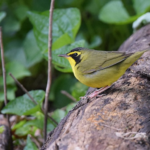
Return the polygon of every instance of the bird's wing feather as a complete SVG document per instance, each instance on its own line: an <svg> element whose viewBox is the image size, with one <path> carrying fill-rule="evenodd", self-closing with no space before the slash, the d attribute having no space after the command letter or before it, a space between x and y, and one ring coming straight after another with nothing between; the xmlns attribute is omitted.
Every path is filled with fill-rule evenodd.
<svg viewBox="0 0 150 150"><path fill-rule="evenodd" d="M132 54L124 54L126 53L111 51L113 52L97 51L91 51L87 58L86 57L82 57L84 58L81 62L78 67L78 70L84 74L90 74L94 72L99 71L112 66L121 62L131 55Z"/></svg>

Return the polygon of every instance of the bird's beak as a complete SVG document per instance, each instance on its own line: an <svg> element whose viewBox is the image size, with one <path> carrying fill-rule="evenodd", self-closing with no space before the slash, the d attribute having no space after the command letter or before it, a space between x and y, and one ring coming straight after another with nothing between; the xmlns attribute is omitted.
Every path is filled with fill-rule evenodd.
<svg viewBox="0 0 150 150"><path fill-rule="evenodd" d="M61 57L71 57L66 54L62 54L58 56Z"/></svg>

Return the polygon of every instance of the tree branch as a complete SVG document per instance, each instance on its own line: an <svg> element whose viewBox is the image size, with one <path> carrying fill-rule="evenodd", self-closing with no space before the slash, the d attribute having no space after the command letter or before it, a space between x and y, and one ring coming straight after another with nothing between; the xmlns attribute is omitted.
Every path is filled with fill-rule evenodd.
<svg viewBox="0 0 150 150"><path fill-rule="evenodd" d="M54 0L51 0L50 10L49 19L49 27L48 42L48 77L46 89L45 100L45 106L44 104L45 113L44 128L44 139L46 142L47 134L47 118L48 106L48 102L49 94L51 86L51 77L52 79L51 71L52 65L51 56L52 40L52 24L53 12L54 4Z"/></svg>

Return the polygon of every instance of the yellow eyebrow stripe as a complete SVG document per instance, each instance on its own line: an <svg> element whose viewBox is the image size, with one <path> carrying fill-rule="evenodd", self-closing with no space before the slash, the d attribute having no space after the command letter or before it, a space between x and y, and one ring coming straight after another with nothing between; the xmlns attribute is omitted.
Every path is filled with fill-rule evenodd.
<svg viewBox="0 0 150 150"><path fill-rule="evenodd" d="M81 53L82 52L75 51L73 52L68 53L68 55L73 55L71 54L77 53L79 56Z"/></svg>

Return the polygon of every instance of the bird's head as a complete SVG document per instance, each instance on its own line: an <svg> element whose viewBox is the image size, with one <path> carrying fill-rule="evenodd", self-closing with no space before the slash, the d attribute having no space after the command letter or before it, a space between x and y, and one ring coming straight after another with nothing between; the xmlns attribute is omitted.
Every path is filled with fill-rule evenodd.
<svg viewBox="0 0 150 150"><path fill-rule="evenodd" d="M66 57L64 58L68 59L69 63L70 61L71 66L75 66L80 63L82 59L82 55L84 51L84 48L80 47L73 49L69 52L66 54L58 55L61 57Z"/></svg>

